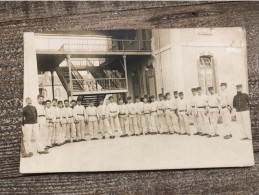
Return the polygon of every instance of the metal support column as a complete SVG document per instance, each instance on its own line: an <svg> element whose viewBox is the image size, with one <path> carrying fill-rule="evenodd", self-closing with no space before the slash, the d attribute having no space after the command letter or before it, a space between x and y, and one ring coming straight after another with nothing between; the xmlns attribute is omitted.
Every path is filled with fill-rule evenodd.
<svg viewBox="0 0 259 195"><path fill-rule="evenodd" d="M52 90L52 96L53 98L51 99L55 99L54 88L54 76L53 72L55 71L51 71L51 76Z"/></svg>
<svg viewBox="0 0 259 195"><path fill-rule="evenodd" d="M128 95L128 82L127 69L126 59L126 55L123 55L124 69L125 73L126 85L127 90L126 95L127 97Z"/></svg>
<svg viewBox="0 0 259 195"><path fill-rule="evenodd" d="M73 97L73 86L72 73L71 66L70 55L67 55L66 57L67 65L69 69L69 80L70 94L72 100Z"/></svg>

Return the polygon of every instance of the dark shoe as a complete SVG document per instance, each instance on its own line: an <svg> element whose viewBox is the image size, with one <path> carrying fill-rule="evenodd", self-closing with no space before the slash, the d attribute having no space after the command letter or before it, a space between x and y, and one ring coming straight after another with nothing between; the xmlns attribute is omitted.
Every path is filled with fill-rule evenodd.
<svg viewBox="0 0 259 195"><path fill-rule="evenodd" d="M220 135L216 134L212 137L218 137ZM232 138L232 135L231 136Z"/></svg>
<svg viewBox="0 0 259 195"><path fill-rule="evenodd" d="M135 136L135 134L130 135L133 136Z"/></svg>
<svg viewBox="0 0 259 195"><path fill-rule="evenodd" d="M44 151L37 152L40 154L48 154L49 153L48 150L44 150Z"/></svg>
<svg viewBox="0 0 259 195"><path fill-rule="evenodd" d="M102 139L105 139L105 136L103 136Z"/></svg>
<svg viewBox="0 0 259 195"><path fill-rule="evenodd" d="M125 135L120 135L120 137L125 137Z"/></svg>
<svg viewBox="0 0 259 195"><path fill-rule="evenodd" d="M199 135L203 136L207 136L209 134L203 133Z"/></svg>
<svg viewBox="0 0 259 195"><path fill-rule="evenodd" d="M65 143L70 143L70 140L66 140Z"/></svg>
<svg viewBox="0 0 259 195"><path fill-rule="evenodd" d="M134 134L137 136L139 136L139 134Z"/></svg>
<svg viewBox="0 0 259 195"><path fill-rule="evenodd" d="M172 132L167 133L170 135L171 135L175 134Z"/></svg>
<svg viewBox="0 0 259 195"><path fill-rule="evenodd" d="M125 134L124 137L129 137L129 135L127 134Z"/></svg>
<svg viewBox="0 0 259 195"><path fill-rule="evenodd" d="M148 131L146 134L145 132L145 135L149 135Z"/></svg>
<svg viewBox="0 0 259 195"><path fill-rule="evenodd" d="M26 154L26 153L22 155L22 158L29 158L33 156L34 155Z"/></svg>
<svg viewBox="0 0 259 195"><path fill-rule="evenodd" d="M192 135L201 135L199 134L201 133L197 132Z"/></svg>
<svg viewBox="0 0 259 195"><path fill-rule="evenodd" d="M153 135L157 135L159 133L155 132L154 131Z"/></svg>
<svg viewBox="0 0 259 195"><path fill-rule="evenodd" d="M208 139L209 138L213 137L211 135L207 135Z"/></svg>
<svg viewBox="0 0 259 195"><path fill-rule="evenodd" d="M52 148L52 146L46 146L47 149Z"/></svg>
<svg viewBox="0 0 259 195"><path fill-rule="evenodd" d="M230 135L226 135L225 137L224 135L224 139L230 139L232 137Z"/></svg>
<svg viewBox="0 0 259 195"><path fill-rule="evenodd" d="M141 135L143 135L143 133L138 134Z"/></svg>
<svg viewBox="0 0 259 195"><path fill-rule="evenodd" d="M88 141L85 139L81 139L81 141Z"/></svg>
<svg viewBox="0 0 259 195"><path fill-rule="evenodd" d="M158 134L160 134L160 131L158 131Z"/></svg>
<svg viewBox="0 0 259 195"><path fill-rule="evenodd" d="M241 138L240 140L248 140L248 138L246 136L245 138Z"/></svg>
<svg viewBox="0 0 259 195"><path fill-rule="evenodd" d="M110 139L115 139L115 136L110 136Z"/></svg>
<svg viewBox="0 0 259 195"><path fill-rule="evenodd" d="M80 142L77 140L73 140L73 142Z"/></svg>
<svg viewBox="0 0 259 195"><path fill-rule="evenodd" d="M186 135L191 136L191 134L189 133Z"/></svg>

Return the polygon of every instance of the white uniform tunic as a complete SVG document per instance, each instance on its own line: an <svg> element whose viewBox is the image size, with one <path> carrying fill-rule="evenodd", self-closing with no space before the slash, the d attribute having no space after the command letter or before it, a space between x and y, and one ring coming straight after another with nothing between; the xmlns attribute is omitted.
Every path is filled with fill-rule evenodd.
<svg viewBox="0 0 259 195"><path fill-rule="evenodd" d="M85 138L85 131L86 133L85 126L85 109L83 105L77 105L73 108L76 122L76 136L78 140L84 140Z"/></svg>
<svg viewBox="0 0 259 195"><path fill-rule="evenodd" d="M128 113L128 109L127 105L123 103L124 104L118 105L119 112L119 116L120 126L124 135L129 134L129 124Z"/></svg>
<svg viewBox="0 0 259 195"><path fill-rule="evenodd" d="M180 121L181 133L185 134L187 134L185 133L190 134L189 123L189 119L187 115L189 114L189 109L190 109L188 104L186 100L184 99L179 99L178 104L178 113Z"/></svg>
<svg viewBox="0 0 259 195"><path fill-rule="evenodd" d="M165 111L166 107L165 104L165 100L160 100L162 101L157 101L157 109L158 107L157 113L158 129L158 131L162 132L160 133L166 132L168 131L165 115Z"/></svg>
<svg viewBox="0 0 259 195"><path fill-rule="evenodd" d="M152 132L156 132L158 131L157 126L158 123L157 118L157 114L158 108L157 101L152 102L150 103L151 109L151 128Z"/></svg>
<svg viewBox="0 0 259 195"><path fill-rule="evenodd" d="M178 118L175 112L175 111L177 108L177 101L174 99L169 99L171 100L166 100L165 103L166 112L164 113L166 113L166 117L167 125L169 129L169 131L174 132L172 131L179 133L180 133L180 129L178 121Z"/></svg>
<svg viewBox="0 0 259 195"><path fill-rule="evenodd" d="M208 99L209 98L205 95L201 94L202 95L197 95L196 100L196 107L198 118L198 123L199 129L198 131L203 134L207 134L209 129L209 121L207 113Z"/></svg>
<svg viewBox="0 0 259 195"><path fill-rule="evenodd" d="M136 101L135 106L137 110L137 117L138 129L140 133L146 132L147 128L145 121L144 112L144 103L142 102L137 102Z"/></svg>
<svg viewBox="0 0 259 195"><path fill-rule="evenodd" d="M227 106L232 106L232 101L230 99L231 96L228 94L226 90L223 90L219 95L219 103L220 113L222 117L224 129L225 130L224 133L226 135L230 135L231 133L231 127L230 129L231 121L231 114Z"/></svg>
<svg viewBox="0 0 259 195"><path fill-rule="evenodd" d="M99 105L97 108L98 114L100 118L99 123L99 131L101 131L102 136L105 136L105 131L107 131L107 134L108 132L111 137L112 135L111 127L109 121L109 116L108 109L106 105Z"/></svg>
<svg viewBox="0 0 259 195"><path fill-rule="evenodd" d="M118 116L119 112L119 109L117 104L113 102L114 103L110 103L107 105L110 121L112 132L113 135L115 135L115 131L118 130L118 132L121 136L123 133L121 129L119 120Z"/></svg>
<svg viewBox="0 0 259 195"><path fill-rule="evenodd" d="M212 94L214 95L209 95L208 98L208 100L209 113L208 117L209 115L210 127L209 134L213 136L213 135L218 134L217 131L217 125L219 114L219 99L217 94Z"/></svg>
<svg viewBox="0 0 259 195"><path fill-rule="evenodd" d="M36 104L36 107L35 105L37 112L37 120L39 128L39 135L42 143L45 148L47 145L47 140L46 123L46 112L44 106L41 104Z"/></svg>
<svg viewBox="0 0 259 195"><path fill-rule="evenodd" d="M89 129L89 131L91 138L96 138L98 131L98 123L97 121L99 117L97 110L98 109L94 106L90 106L86 108L86 118L89 124L88 123Z"/></svg>
<svg viewBox="0 0 259 195"><path fill-rule="evenodd" d="M138 135L139 133L138 127L137 114L138 110L137 112L137 108L135 104L131 102L132 103L128 103L127 106L129 117L129 126L130 130L133 134Z"/></svg>
<svg viewBox="0 0 259 195"><path fill-rule="evenodd" d="M197 95L193 95L191 98L190 105L191 106L190 113L190 118L193 123L195 128L197 132L199 132L198 119L199 118L195 115L197 114L196 101Z"/></svg>
<svg viewBox="0 0 259 195"><path fill-rule="evenodd" d="M151 110L151 105L148 103L144 103L144 111L145 123L147 128L147 132L151 132L152 128L151 123L151 114L150 116Z"/></svg>

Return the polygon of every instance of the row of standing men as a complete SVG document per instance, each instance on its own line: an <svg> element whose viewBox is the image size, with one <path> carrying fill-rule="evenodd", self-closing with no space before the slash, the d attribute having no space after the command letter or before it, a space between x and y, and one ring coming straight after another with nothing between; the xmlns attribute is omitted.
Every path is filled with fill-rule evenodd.
<svg viewBox="0 0 259 195"><path fill-rule="evenodd" d="M136 102L134 104L131 97L127 98L127 105L120 97L118 105L110 95L108 102L101 100L99 106L95 107L93 101L89 100L89 105L86 109L81 103L81 99L73 100L69 103L66 99L63 106L63 101L52 100L48 100L44 103L43 96L38 95L38 104L36 107L38 129L39 133L35 135L37 150L42 152L42 148L49 148L71 142L85 141L88 133L92 140L97 140L99 132L103 139L107 138L107 133L110 139L114 139L116 130L120 137L145 135L166 134L170 134L191 135L189 118L193 123L197 131L194 135L206 136L209 138L219 136L217 125L218 119L221 114L225 134L224 139L230 139L232 136L230 129L232 105L226 92L227 84L222 82L220 95L214 93L214 87L209 87L210 96L203 95L201 87L196 88L192 88L193 95L190 102L185 100L183 92L174 91L174 97L172 98L169 92L164 96L161 94L158 95L158 101L156 101L154 96L149 97L145 95L142 102L140 97L135 97ZM30 136L24 141L29 142ZM243 138L249 138L245 134ZM32 148L28 149L31 154Z"/></svg>

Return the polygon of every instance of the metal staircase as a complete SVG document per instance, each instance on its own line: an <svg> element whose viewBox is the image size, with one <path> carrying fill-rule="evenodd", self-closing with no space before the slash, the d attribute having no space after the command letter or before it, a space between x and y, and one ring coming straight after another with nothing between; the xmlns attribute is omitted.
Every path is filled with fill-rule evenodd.
<svg viewBox="0 0 259 195"><path fill-rule="evenodd" d="M89 105L89 101L92 100L93 100L94 104L96 107L99 106L100 102L100 100L105 98L106 94L92 94L88 95L83 95L78 97L82 99L82 104L84 107L88 107Z"/></svg>

